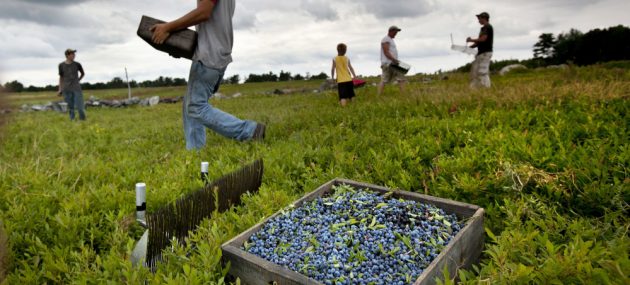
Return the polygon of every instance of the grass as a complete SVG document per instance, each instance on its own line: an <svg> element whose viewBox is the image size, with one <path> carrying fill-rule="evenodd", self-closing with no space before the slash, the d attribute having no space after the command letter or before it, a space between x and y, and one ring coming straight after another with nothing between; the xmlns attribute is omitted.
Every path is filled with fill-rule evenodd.
<svg viewBox="0 0 630 285"><path fill-rule="evenodd" d="M630 193L629 102L630 70L618 67L608 68L598 66L560 70L530 70L502 77L494 76L491 90L469 91L465 74L449 74L449 79L423 83L419 75L402 95L392 86L379 98L373 85L357 90L357 98L348 108L339 108L335 92L266 95L276 89L317 89L319 82L266 83L222 86L222 94L241 93L243 97L210 101L214 106L240 117L268 124L266 141L238 143L209 132L207 147L197 153L184 150L180 104L114 109L87 109L87 122L70 122L64 114L48 112L14 113L7 124L0 159L0 215L9 239L8 284L74 283L225 284L226 266L220 263L221 244L330 179L340 177L419 192L479 205L486 209L486 248L479 267L458 273L463 283L568 283L627 284L630 271L628 225ZM265 159L264 181L259 193L246 197L243 205L205 221L192 235L187 246L175 245L156 273L130 266L129 256L140 232L133 226L135 182L147 182L148 213L199 187L199 162L209 160L211 180L258 158ZM10 94L11 106L54 99L54 93ZM182 96L183 88L133 90L135 96ZM126 98L127 90L85 91L100 98Z"/></svg>

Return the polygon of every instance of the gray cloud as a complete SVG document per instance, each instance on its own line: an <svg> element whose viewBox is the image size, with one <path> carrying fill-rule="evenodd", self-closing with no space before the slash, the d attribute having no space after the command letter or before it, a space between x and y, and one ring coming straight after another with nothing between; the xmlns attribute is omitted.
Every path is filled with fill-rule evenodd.
<svg viewBox="0 0 630 285"><path fill-rule="evenodd" d="M2 4L2 9L0 9L0 20L8 20L20 22L35 23L45 26L61 26L66 27L84 25L95 20L86 15L82 14L80 10L75 8L79 3L88 2L91 0L77 1L69 1L61 0L48 2L48 1L29 0L23 1L8 0L8 2Z"/></svg>
<svg viewBox="0 0 630 285"><path fill-rule="evenodd" d="M256 11L248 6L243 5L241 1L236 2L236 9L233 21L234 26L236 30L243 29L247 29L255 27L256 19Z"/></svg>
<svg viewBox="0 0 630 285"><path fill-rule="evenodd" d="M243 29L256 28L257 25L262 24L260 21L271 15L275 17L278 15L285 15L287 16L300 14L312 17L316 20L334 20L338 19L338 14L332 6L333 1L323 0L307 0L280 2L259 1L247 0L237 1L237 4L234 21L235 27L239 29ZM281 20L292 19L292 17L286 17L283 19L276 19Z"/></svg>
<svg viewBox="0 0 630 285"><path fill-rule="evenodd" d="M433 5L427 0L414 1L402 0L391 0L387 1L377 0L367 0L363 1L355 1L364 7L366 13L375 15L378 19L386 19L410 17L415 17L427 15L432 11Z"/></svg>
<svg viewBox="0 0 630 285"><path fill-rule="evenodd" d="M318 20L334 20L338 18L337 12L333 9L329 3L321 3L325 1L309 0L303 0L301 3L301 8L308 13L313 16Z"/></svg>
<svg viewBox="0 0 630 285"><path fill-rule="evenodd" d="M7 0L10 2L26 2L35 4L39 5L56 6L65 6L78 4L91 1L93 0L20 0Z"/></svg>

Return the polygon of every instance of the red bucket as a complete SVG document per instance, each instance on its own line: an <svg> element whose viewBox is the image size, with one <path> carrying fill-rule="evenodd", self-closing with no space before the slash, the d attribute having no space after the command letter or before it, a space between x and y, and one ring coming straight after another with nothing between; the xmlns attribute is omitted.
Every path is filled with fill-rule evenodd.
<svg viewBox="0 0 630 285"><path fill-rule="evenodd" d="M365 80L357 79L353 79L352 82L353 82L353 86L356 88L357 87L361 87L365 85L366 83L366 81Z"/></svg>

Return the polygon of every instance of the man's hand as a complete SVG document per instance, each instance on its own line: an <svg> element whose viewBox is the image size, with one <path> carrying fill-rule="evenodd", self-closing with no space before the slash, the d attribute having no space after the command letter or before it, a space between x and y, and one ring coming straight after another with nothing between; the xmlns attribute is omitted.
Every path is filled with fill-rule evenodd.
<svg viewBox="0 0 630 285"><path fill-rule="evenodd" d="M396 65L400 64L399 63L399 60L397 59L392 59L392 63Z"/></svg>
<svg viewBox="0 0 630 285"><path fill-rule="evenodd" d="M474 42L474 41L471 37L467 37L466 42Z"/></svg>
<svg viewBox="0 0 630 285"><path fill-rule="evenodd" d="M157 44L163 44L170 35L169 29L168 28L167 23L163 23L161 24L157 24L150 28L150 29L153 33L152 37L152 41Z"/></svg>
<svg viewBox="0 0 630 285"><path fill-rule="evenodd" d="M57 94L57 96L61 97L62 95L62 91L58 91Z"/></svg>

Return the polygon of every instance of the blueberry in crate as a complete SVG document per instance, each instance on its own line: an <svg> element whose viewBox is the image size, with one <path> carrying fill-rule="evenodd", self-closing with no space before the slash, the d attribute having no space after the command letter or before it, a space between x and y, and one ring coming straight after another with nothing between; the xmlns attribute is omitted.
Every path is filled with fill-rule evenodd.
<svg viewBox="0 0 630 285"><path fill-rule="evenodd" d="M321 186L314 191L223 245L224 258L231 262L230 273L240 278L245 284L267 284L275 282L279 284L420 284L431 283L442 275L441 271L446 265L453 276L458 268L470 266L480 255L483 245L483 209L473 205L399 190L394 191L378 186L342 179L336 179Z"/></svg>

